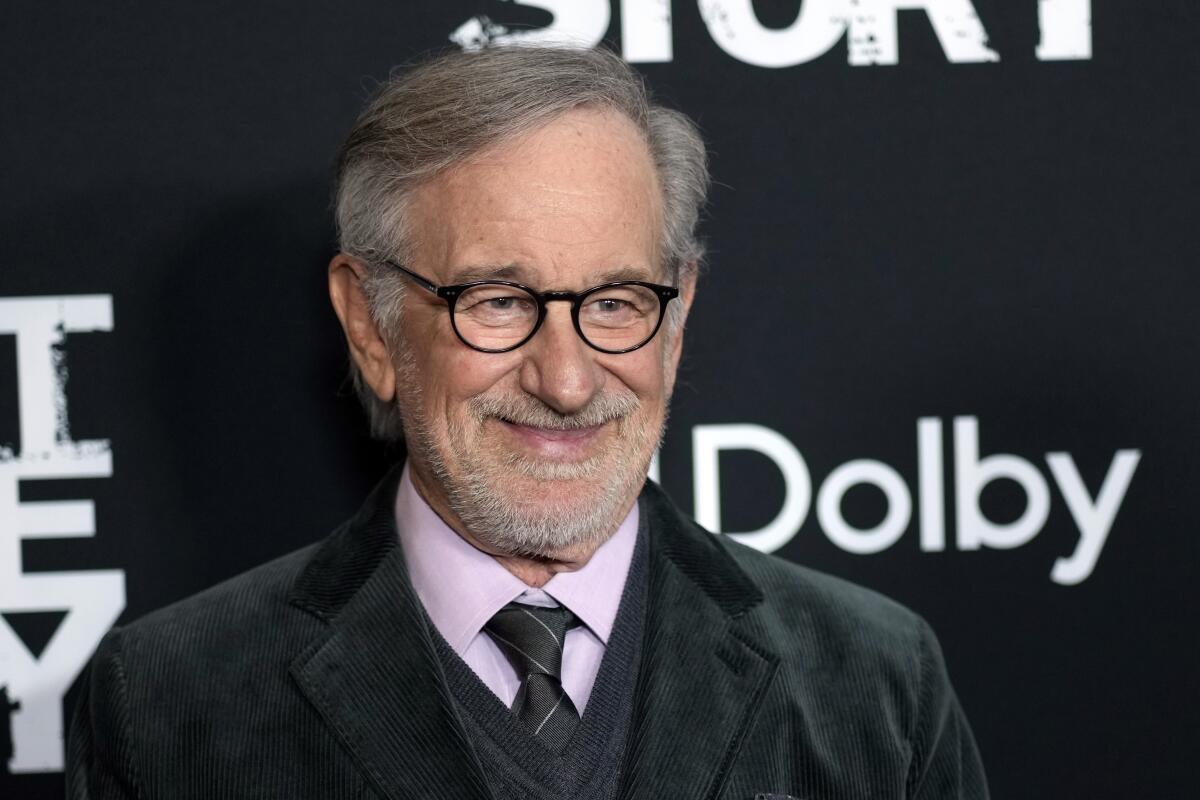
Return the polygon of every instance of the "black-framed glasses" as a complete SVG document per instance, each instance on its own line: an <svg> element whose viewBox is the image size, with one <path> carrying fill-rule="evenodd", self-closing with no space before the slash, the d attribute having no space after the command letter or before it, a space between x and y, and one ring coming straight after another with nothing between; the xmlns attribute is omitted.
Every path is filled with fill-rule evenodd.
<svg viewBox="0 0 1200 800"><path fill-rule="evenodd" d="M504 353L520 347L535 335L545 319L547 302L570 301L572 321L579 336L591 348L607 354L627 353L645 345L655 336L661 326L668 302L679 295L679 288L641 281L627 280L605 283L577 293L565 291L538 292L519 283L503 280L478 280L456 285L439 286L395 262L385 261L386 265L398 270L414 282L447 302L454 331L463 344L481 352Z"/></svg>

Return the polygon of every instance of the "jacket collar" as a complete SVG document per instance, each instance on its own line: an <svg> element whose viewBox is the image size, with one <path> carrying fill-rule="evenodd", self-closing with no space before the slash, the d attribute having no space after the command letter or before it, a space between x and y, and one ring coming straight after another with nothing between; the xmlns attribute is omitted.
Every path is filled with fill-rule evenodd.
<svg viewBox="0 0 1200 800"><path fill-rule="evenodd" d="M748 613L764 599L761 590L739 567L726 549L726 542L699 527L676 508L660 487L648 480L642 495L643 511L649 514L650 568L644 644L635 693L635 710L627 745L620 797L624 800L647 800L669 796L708 799L720 796L731 767L775 673L779 660L764 637L749 623Z"/></svg>
<svg viewBox="0 0 1200 800"><path fill-rule="evenodd" d="M326 630L291 664L293 678L381 795L390 798L488 798L487 782L455 710L420 604L409 584L393 516L393 503L401 471L397 466L375 488L357 514L333 533L318 549L291 589L290 603L326 622ZM746 613L762 601L762 593L726 552L722 543L681 514L657 485L647 481L641 500L650 536L647 617L620 796L626 800L664 796L717 797L777 665L777 659L746 623Z"/></svg>

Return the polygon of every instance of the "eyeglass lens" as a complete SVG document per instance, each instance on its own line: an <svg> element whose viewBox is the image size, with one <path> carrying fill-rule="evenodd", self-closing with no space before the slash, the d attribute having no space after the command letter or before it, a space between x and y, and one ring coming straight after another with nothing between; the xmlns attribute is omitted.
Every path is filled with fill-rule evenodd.
<svg viewBox="0 0 1200 800"><path fill-rule="evenodd" d="M500 350L512 347L529 337L538 323L538 298L516 287L500 284L480 284L465 290L458 298L454 308L454 322L460 336L471 346L486 350ZM610 351L624 350L644 344L655 332L661 312L660 299L651 289L635 285L621 285L602 288L587 294L581 299L578 317L579 328L586 340L595 347Z"/></svg>

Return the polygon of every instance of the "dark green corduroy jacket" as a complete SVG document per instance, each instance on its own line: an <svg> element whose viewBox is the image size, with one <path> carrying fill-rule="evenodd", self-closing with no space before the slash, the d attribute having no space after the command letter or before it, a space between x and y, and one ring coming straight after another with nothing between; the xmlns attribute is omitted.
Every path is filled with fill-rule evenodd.
<svg viewBox="0 0 1200 800"><path fill-rule="evenodd" d="M174 800L233 798L424 798L485 800L487 782L458 722L421 609L406 576L391 507L400 470L393 470L356 516L324 540L109 633L90 665L68 743L67 789L71 799L148 798ZM875 593L711 535L680 513L656 485L648 483L640 500L650 536L646 631L621 782L621 798L702 800L789 797L807 800L987 798L986 782L972 735L951 687L934 634L917 615Z"/></svg>

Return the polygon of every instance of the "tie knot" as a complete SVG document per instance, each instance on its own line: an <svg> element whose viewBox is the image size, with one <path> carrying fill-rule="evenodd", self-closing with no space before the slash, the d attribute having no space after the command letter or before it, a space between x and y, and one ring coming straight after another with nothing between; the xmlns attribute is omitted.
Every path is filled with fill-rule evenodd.
<svg viewBox="0 0 1200 800"><path fill-rule="evenodd" d="M484 628L499 645L523 677L533 674L543 674L559 679L566 631L577 623L575 616L563 606L549 608L525 605L513 602L507 605L494 615Z"/></svg>

